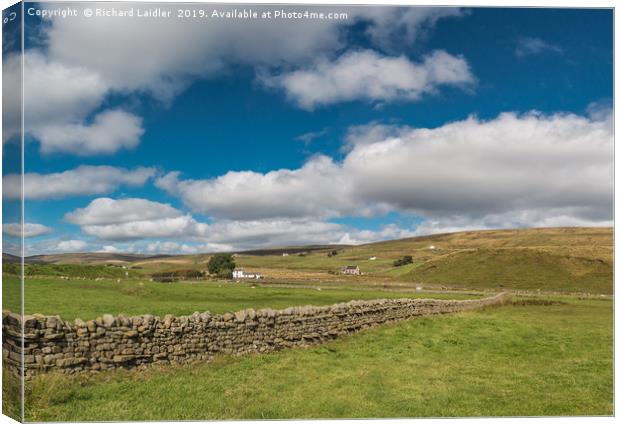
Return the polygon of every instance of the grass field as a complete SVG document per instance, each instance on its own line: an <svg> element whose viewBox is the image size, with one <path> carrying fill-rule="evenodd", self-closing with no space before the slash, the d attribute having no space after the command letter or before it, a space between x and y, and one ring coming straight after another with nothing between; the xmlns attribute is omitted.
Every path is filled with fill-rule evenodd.
<svg viewBox="0 0 620 424"><path fill-rule="evenodd" d="M107 313L131 315L187 315L197 311L225 312L251 308L283 308L299 305L325 305L357 299L408 297L470 298L501 290L525 291L529 299L540 298L542 293L560 293L552 305L514 303L507 306L450 315L427 317L368 330L318 347L245 357L219 357L212 363L160 367L138 372L118 370L95 375L67 376L53 373L38 376L28 383L26 419L32 421L324 418L471 416L608 415L613 414L613 302L608 295L613 293L613 231L609 228L558 228L464 232L383 242L359 246L338 246L336 255L327 256L332 248L309 251L305 254L237 254L236 264L267 277L259 282L199 281L167 284L147 281L152 272L206 269L210 254L147 258L143 256L90 253L36 257L37 264L27 265L25 287L25 312L60 316L64 319L92 319ZM3 308L19 311L20 284L12 264L3 273ZM19 397L5 378L3 386L4 408L8 411ZM346 277L338 272L343 265L358 264L364 275ZM418 284L426 289L452 288L463 292L417 293ZM411 255L414 263L396 268L392 263L405 255ZM582 296L575 293L589 293L597 296Z"/></svg>
<svg viewBox="0 0 620 424"><path fill-rule="evenodd" d="M265 308L283 309L290 306L334 304L351 300L410 297L455 298L459 299L475 297L467 294L420 294L408 292L342 289L315 289L272 287L258 285L253 288L250 284L226 282L180 282L169 284L136 280L124 280L119 283L115 280L63 280L55 278L27 278L25 286L25 310L26 314L39 313L50 315L59 315L65 319L93 319L106 313L132 315L149 314L163 316L167 314L188 315L196 311L209 311L213 313L221 313L250 308L258 309ZM19 311L19 280L14 277L4 276L3 295L6 308Z"/></svg>
<svg viewBox="0 0 620 424"><path fill-rule="evenodd" d="M89 377L82 376L44 375L33 380L28 386L26 419L35 421L114 420L139 420L389 417L563 415L609 415L613 413L612 394L612 302L608 300L582 300L564 298L562 304L507 306L451 315L428 317L365 331L318 347L241 358L221 357L211 364L171 367L140 372L116 371Z"/></svg>
<svg viewBox="0 0 620 424"><path fill-rule="evenodd" d="M566 256L558 253L538 249L478 249L456 252L411 268L408 272L402 274L398 278L410 281L422 281L429 284L440 284L452 287L503 288L530 290L600 293L611 293L612 277L612 268L611 264L599 259Z"/></svg>

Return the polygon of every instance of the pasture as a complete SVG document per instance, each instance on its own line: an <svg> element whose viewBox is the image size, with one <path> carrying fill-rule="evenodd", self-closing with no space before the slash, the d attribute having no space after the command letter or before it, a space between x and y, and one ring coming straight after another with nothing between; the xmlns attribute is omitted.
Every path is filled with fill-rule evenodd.
<svg viewBox="0 0 620 424"><path fill-rule="evenodd" d="M221 357L209 364L154 368L144 372L117 371L91 376L44 375L28 383L26 419L34 421L114 420L243 419L399 417L585 415L609 415L613 413L612 301L608 300L580 300L567 297L552 305L519 304L451 315L428 317L368 330L322 346L247 357Z"/></svg>
<svg viewBox="0 0 620 424"><path fill-rule="evenodd" d="M99 253L51 255L27 264L25 286L25 312L60 316L64 320L91 319L107 314L189 315L196 311L223 313L249 308L283 309L291 306L332 304L357 299L417 297L468 299L506 290L524 295L507 306L449 315L422 317L410 321L374 328L316 347L241 357L218 356L214 362L185 365L152 366L146 371L117 370L99 374L70 376L53 373L37 376L26 385L26 420L36 421L176 420L318 418L584 415L613 415L613 233L611 228L558 228L464 232L390 241L358 246L328 246L287 252L285 247L273 252L239 252L235 256L236 265L264 275L265 279L234 282L210 278L166 284L148 280L155 272L205 271L211 254L150 257ZM3 308L19 311L20 287L15 265L3 268ZM3 389L5 410L9 411L18 399L5 375ZM344 265L359 265L363 275L344 276L339 272ZM410 255L413 263L395 267L393 262ZM552 304L535 303L537 299L553 300Z"/></svg>
<svg viewBox="0 0 620 424"><path fill-rule="evenodd" d="M246 283L235 283L228 281L208 281L180 282L168 284L134 279L118 280L65 280L52 277L26 278L25 289L25 310L27 314L38 313L50 315L60 315L62 319L72 320L76 318L93 319L104 314L124 314L128 316L146 314L163 316L167 314L182 315L189 315L196 311L216 313L230 312L248 308L259 309L263 308L282 309L291 306L316 305L326 305L353 300L361 300L381 298L422 297L462 299L476 297L474 294L438 294L376 290L359 290L344 288L326 288L322 289L277 287ZM19 312L19 278L4 276L3 297L5 301L5 308Z"/></svg>

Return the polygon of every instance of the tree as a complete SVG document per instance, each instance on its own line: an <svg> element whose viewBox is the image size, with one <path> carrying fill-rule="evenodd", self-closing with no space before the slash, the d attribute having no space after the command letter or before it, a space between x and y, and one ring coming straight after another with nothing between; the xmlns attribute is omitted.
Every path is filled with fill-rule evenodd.
<svg viewBox="0 0 620 424"><path fill-rule="evenodd" d="M232 278L232 273L236 266L233 258L231 253L221 253L220 254L216 254L210 258L208 265L208 270L210 274L215 275L221 278Z"/></svg>
<svg viewBox="0 0 620 424"><path fill-rule="evenodd" d="M393 266L397 267L413 263L413 259L412 256L408 255L407 255L402 258L395 261L394 260Z"/></svg>

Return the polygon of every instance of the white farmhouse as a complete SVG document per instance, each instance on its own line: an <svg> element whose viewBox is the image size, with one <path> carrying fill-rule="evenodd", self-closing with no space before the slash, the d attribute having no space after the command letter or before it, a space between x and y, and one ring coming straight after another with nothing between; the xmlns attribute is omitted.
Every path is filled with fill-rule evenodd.
<svg viewBox="0 0 620 424"><path fill-rule="evenodd" d="M342 268L342 273L348 275L360 275L360 270L359 266L355 265L349 265Z"/></svg>
<svg viewBox="0 0 620 424"><path fill-rule="evenodd" d="M261 279L264 277L259 273L246 273L244 269L242 268L237 268L233 270L233 278L236 279Z"/></svg>

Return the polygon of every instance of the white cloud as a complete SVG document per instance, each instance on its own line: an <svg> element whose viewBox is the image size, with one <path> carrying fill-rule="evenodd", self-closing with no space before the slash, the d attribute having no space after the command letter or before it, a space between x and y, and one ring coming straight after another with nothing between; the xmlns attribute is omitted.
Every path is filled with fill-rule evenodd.
<svg viewBox="0 0 620 424"><path fill-rule="evenodd" d="M467 12L462 9L447 7L362 7L355 10L357 18L368 22L366 33L374 44L389 52L395 50L403 45L412 45L434 28L440 19L463 17Z"/></svg>
<svg viewBox="0 0 620 424"><path fill-rule="evenodd" d="M411 101L419 100L423 95L436 92L439 86L446 85L461 87L468 87L475 83L475 79L470 70L468 63L461 57L452 55L440 50L435 51L424 57L421 63L415 63L404 56L393 57L381 55L373 51L365 50L346 53L333 62L323 58L311 67L282 74L278 76L264 77L263 81L266 85L281 88L286 92L287 96L304 109L313 109L318 106L355 100L384 101L404 100Z"/></svg>
<svg viewBox="0 0 620 424"><path fill-rule="evenodd" d="M199 223L194 220L190 215L180 216L181 217L133 221L115 224L85 225L81 227L82 232L88 235L95 236L101 239L118 241L129 240L134 240L146 238L173 237L198 237L205 234L206 229L208 228L207 224Z"/></svg>
<svg viewBox="0 0 620 424"><path fill-rule="evenodd" d="M599 119L567 114L546 115L533 112L525 114L504 113L487 121L472 117L433 129L383 126L351 129L346 140L348 152L340 164L324 156L313 158L301 168L276 170L265 174L253 172L230 172L217 178L202 180L180 180L178 174L170 174L155 182L158 186L177 196L194 211L219 218L250 221L258 226L266 220L302 220L320 222L330 217L357 215L365 216L392 211L417 215L428 219L426 228L474 228L581 224L606 225L611 222L613 191L613 128L608 118L598 113Z"/></svg>
<svg viewBox="0 0 620 424"><path fill-rule="evenodd" d="M324 137L328 132L328 128L323 128L322 130L318 131L313 131L302 134L296 137L295 140L301 141L304 145L308 146L309 145L316 140Z"/></svg>
<svg viewBox="0 0 620 424"><path fill-rule="evenodd" d="M401 238L414 234L409 230L400 228L394 225L389 225L376 231L366 230L361 230L341 224L311 219L267 219L246 221L224 220L213 221L209 228L208 232L204 234L203 240L211 245L233 246L235 250L243 250L271 246L298 246L312 244L358 244L394 238Z"/></svg>
<svg viewBox="0 0 620 424"><path fill-rule="evenodd" d="M373 230L345 229L342 235L338 240L337 244L350 244L355 245L380 241L385 240L392 240L415 236L416 232L412 229L402 228L394 224L389 224L378 230Z"/></svg>
<svg viewBox="0 0 620 424"><path fill-rule="evenodd" d="M21 121L21 63L19 55L11 55L7 53L2 55L2 103L3 107L2 112L2 143L7 142L13 138L20 135Z"/></svg>
<svg viewBox="0 0 620 424"><path fill-rule="evenodd" d="M23 238L29 238L47 234L53 231L53 229L44 225L36 223L29 223L25 222L23 226ZM6 223L2 225L3 233L15 237L22 237L22 225L19 223Z"/></svg>
<svg viewBox="0 0 620 424"><path fill-rule="evenodd" d="M118 247L113 245L112 245L104 245L100 250L100 252L105 253L118 253L123 251Z"/></svg>
<svg viewBox="0 0 620 424"><path fill-rule="evenodd" d="M289 69L307 64L317 57L334 53L345 45L346 30L363 20L368 25L367 34L372 42L385 49L395 43L412 43L442 18L462 15L461 10L449 8L412 8L332 6L304 6L302 10L348 12L349 20L251 20L240 22L228 20L209 20L208 25L201 19L169 19L156 22L141 18L86 18L81 15L71 19L53 18L42 28L40 36L43 46L27 50L25 54L25 116L28 132L40 141L43 153L60 152L93 155L136 146L143 131L138 118L125 112L127 133L121 130L112 133L120 139L113 139L95 116L93 123L86 122L110 94L148 93L166 103L197 79L213 77L227 71L231 65L250 66L260 73L275 69ZM6 96L19 95L8 82L20 81L20 56L5 56L3 77ZM19 108L5 110L8 122L19 122ZM20 127L6 125L3 141L18 133ZM108 133L104 149L93 148L95 139L99 138ZM273 10L273 6L253 5L254 11ZM218 12L233 10L236 6L218 5ZM299 10L298 6L284 6L280 9ZM109 111L102 111L98 117L101 121ZM140 59L136 61L136 52L141 52Z"/></svg>
<svg viewBox="0 0 620 424"><path fill-rule="evenodd" d="M31 129L32 134L41 142L41 153L67 152L82 156L101 154L111 154L123 148L130 149L137 146L144 132L141 118L121 110L108 110L95 116L91 124L85 125L81 123L73 124L55 123Z"/></svg>
<svg viewBox="0 0 620 424"><path fill-rule="evenodd" d="M408 211L427 217L447 216L456 214L474 216L530 209L579 208L579 215L587 214L597 219L610 214L612 194L613 136L611 127L604 121L594 121L571 114L546 116L536 113L521 115L505 113L490 121L481 121L473 117L434 129L414 129L400 137L357 146L348 154L342 166L343 171L353 179L364 183L355 184L356 198L387 204L395 210Z"/></svg>
<svg viewBox="0 0 620 424"><path fill-rule="evenodd" d="M105 110L94 117L90 123L85 122L88 117L103 101L111 88L97 72L78 64L70 65L57 61L51 60L40 50L30 49L24 55L24 116L26 132L40 142L42 153L65 152L81 155L107 154L113 153L122 148L134 148L138 143L143 131L140 118L128 112L119 110ZM21 73L21 55L8 55L4 63L4 72L8 81L19 81ZM19 102L10 102L6 111L9 121L18 122L21 115ZM3 137L5 141L19 132L19 125L7 128ZM11 93L14 98L19 93Z"/></svg>
<svg viewBox="0 0 620 424"><path fill-rule="evenodd" d="M68 222L78 225L101 225L125 223L135 221L157 219L176 218L183 215L181 212L170 205L139 198L132 198L116 200L109 198L99 198L90 202L86 208L79 209L67 214L65 218Z"/></svg>
<svg viewBox="0 0 620 424"><path fill-rule="evenodd" d="M345 136L343 150L349 153L355 146L368 145L381 141L384 141L397 138L408 133L412 130L412 127L406 126L400 126L387 124L383 124L379 122L372 122L367 124L354 126L349 127Z"/></svg>
<svg viewBox="0 0 620 424"><path fill-rule="evenodd" d="M360 205L351 201L349 183L343 176L337 164L326 156L318 156L313 158L300 169L292 170L282 169L263 174L249 171L243 172L230 172L215 179L207 180L179 180L179 173L170 173L156 180L156 185L171 194L180 196L193 211L221 218L247 220L282 217L331 216L344 209L352 211L359 210Z"/></svg>
<svg viewBox="0 0 620 424"><path fill-rule="evenodd" d="M186 87L192 80L211 76L226 69L229 64L238 64L254 66L279 66L306 61L320 53L341 47L340 30L343 22L323 20L247 20L242 22L214 19L206 23L200 19L173 19L161 20L155 25L149 19L135 18L78 18L72 19L54 19L47 33L49 58L69 65L83 67L97 72L108 86L116 90L124 90L148 92L163 100L168 100ZM235 6L218 5L218 11L233 10ZM252 10L273 9L269 6L254 5ZM318 8L304 5L304 9L313 10ZM140 60L136 60L136 52L141 52Z"/></svg>
<svg viewBox="0 0 620 424"><path fill-rule="evenodd" d="M547 42L539 38L533 37L522 37L518 39L517 44L515 51L515 56L522 58L527 56L541 54L546 52L558 54L562 54L564 51L561 47Z"/></svg>
<svg viewBox="0 0 620 424"><path fill-rule="evenodd" d="M64 252L74 252L85 251L89 244L82 240L66 240L58 242L57 247L56 245L56 250Z"/></svg>
<svg viewBox="0 0 620 424"><path fill-rule="evenodd" d="M141 186L156 173L154 168L139 167L132 170L108 166L81 166L74 169L62 172L49 174L29 173L24 174L24 194L26 199L38 200L47 199L57 199L70 196L88 195L109 193L123 185L136 187ZM3 196L7 199L19 199L21 195L21 177L16 174L10 174L3 177Z"/></svg>
<svg viewBox="0 0 620 424"><path fill-rule="evenodd" d="M118 200L107 198L99 198L92 201L87 207L68 213L65 217L66 221L80 226L83 233L106 240L113 240L117 241L164 237L200 237L206 233L208 225L194 220L190 215L186 215L169 205L144 199L131 198Z"/></svg>
<svg viewBox="0 0 620 424"><path fill-rule="evenodd" d="M67 116L79 119L85 118L88 113L102 102L108 87L98 74L81 65L67 65L57 61L49 60L42 51L31 49L24 56L24 107L28 118L28 125L38 126L42 124L49 124L61 121L65 121ZM20 56L10 56L9 66L10 72L17 72L21 69Z"/></svg>
<svg viewBox="0 0 620 424"><path fill-rule="evenodd" d="M450 216L427 220L417 227L414 232L415 236L463 231L484 230L503 228L536 227L540 228L551 227L613 227L613 219L597 218L588 218L587 210L579 210L579 208L552 208L550 209L543 209L521 210L496 214L491 214L479 217L465 216Z"/></svg>
<svg viewBox="0 0 620 424"><path fill-rule="evenodd" d="M137 246L137 250L152 253L189 253L240 250L269 246L284 246L313 244L358 243L408 236L413 232L391 225L376 231L358 230L344 225L311 219L260 219L243 221L226 219L216 220L210 224L200 223L190 216L166 204L142 199L118 199L100 198L93 201L86 207L67 214L65 220L80 226L83 233L101 240L109 240L119 242L131 240L152 240L147 245ZM101 251L111 252L120 251L120 246L107 244L97 249ZM172 237L175 240L160 240Z"/></svg>
<svg viewBox="0 0 620 424"><path fill-rule="evenodd" d="M450 8L356 7L351 6L304 6L302 10L326 12L348 12L348 20L245 20L241 22L217 19L209 20L208 24L199 19L174 19L162 20L155 25L148 19L136 18L93 18L53 19L46 32L49 60L73 67L85 68L97 73L106 85L116 90L128 90L147 91L162 99L170 98L184 88L193 79L207 77L223 70L230 64L273 67L299 65L321 55L336 51L344 46L344 31L362 20L368 24L368 35L375 44L386 47L394 41L412 43L423 33L434 27L439 19L464 15L460 9ZM275 10L271 5L252 5L252 11ZM217 5L218 12L233 10L237 6ZM281 5L279 9L300 11L300 7ZM135 60L135 52L141 52L141 60Z"/></svg>
<svg viewBox="0 0 620 424"><path fill-rule="evenodd" d="M201 253L224 252L234 251L233 246L217 244L198 244L194 245L169 241L162 241L158 240L147 245L145 251L149 253L166 254L190 254Z"/></svg>

